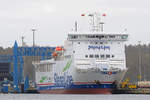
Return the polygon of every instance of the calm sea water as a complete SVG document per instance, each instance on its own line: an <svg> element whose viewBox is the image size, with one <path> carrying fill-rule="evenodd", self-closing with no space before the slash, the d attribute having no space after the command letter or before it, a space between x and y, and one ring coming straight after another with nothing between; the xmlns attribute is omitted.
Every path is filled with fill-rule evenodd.
<svg viewBox="0 0 150 100"><path fill-rule="evenodd" d="M59 95L55 94L57 95L45 94L0 94L0 100L148 100L150 99L150 95L126 95L128 94L122 95L63 95L65 94L60 95L59 93Z"/></svg>

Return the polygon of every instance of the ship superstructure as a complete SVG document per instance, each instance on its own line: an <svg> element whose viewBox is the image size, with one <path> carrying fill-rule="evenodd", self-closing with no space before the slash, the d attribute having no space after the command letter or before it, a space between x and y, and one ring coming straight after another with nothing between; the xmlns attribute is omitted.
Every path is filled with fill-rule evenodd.
<svg viewBox="0 0 150 100"><path fill-rule="evenodd" d="M55 48L55 52L53 52L52 59L48 60L44 60L33 64L35 68L35 80L37 87L37 88L40 92L47 93L101 93L110 92L110 89L114 88L114 82L119 82L123 77L127 69L126 66L125 50L124 43L128 38L128 34L112 34L96 31L92 31L95 30L93 27L91 32L82 33L80 32L72 32L68 34L68 38L65 42L64 46L59 46Z"/></svg>

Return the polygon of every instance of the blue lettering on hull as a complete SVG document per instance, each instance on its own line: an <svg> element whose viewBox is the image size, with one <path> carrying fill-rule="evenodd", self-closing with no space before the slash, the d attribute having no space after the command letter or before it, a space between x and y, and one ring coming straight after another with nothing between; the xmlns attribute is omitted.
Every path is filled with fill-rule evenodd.
<svg viewBox="0 0 150 100"><path fill-rule="evenodd" d="M98 49L99 50L110 50L110 46L88 46L88 50L93 49L94 50Z"/></svg>
<svg viewBox="0 0 150 100"><path fill-rule="evenodd" d="M71 85L73 85L73 79L71 75L66 75L66 74L65 72L63 76L59 76L56 72L54 75L54 77L55 85L58 86L67 87Z"/></svg>

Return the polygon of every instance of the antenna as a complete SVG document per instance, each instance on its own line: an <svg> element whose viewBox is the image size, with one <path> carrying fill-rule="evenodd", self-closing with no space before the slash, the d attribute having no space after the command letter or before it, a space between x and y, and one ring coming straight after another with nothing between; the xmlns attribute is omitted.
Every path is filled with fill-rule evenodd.
<svg viewBox="0 0 150 100"><path fill-rule="evenodd" d="M127 32L127 28L126 29L125 27L124 32Z"/></svg>
<svg viewBox="0 0 150 100"><path fill-rule="evenodd" d="M75 21L75 32L77 32L77 21Z"/></svg>
<svg viewBox="0 0 150 100"><path fill-rule="evenodd" d="M104 17L107 15L105 13L103 14L98 13L94 12L95 13L91 13L87 15L90 17L90 23L91 29L94 33L94 31L100 32L99 31L103 32L104 30L104 25L105 23L101 21L103 16ZM87 14L81 14L81 16L85 16Z"/></svg>
<svg viewBox="0 0 150 100"><path fill-rule="evenodd" d="M103 32L104 30L104 22L100 21L102 20L102 15L104 17L107 15L105 14L100 14L95 12L90 14L87 16L91 17L90 22L91 20L91 29L92 31L96 31L99 32L99 31Z"/></svg>
<svg viewBox="0 0 150 100"><path fill-rule="evenodd" d="M104 26L103 28L104 25L104 22L101 22L99 23L101 27L101 32L105 31L104 30Z"/></svg>

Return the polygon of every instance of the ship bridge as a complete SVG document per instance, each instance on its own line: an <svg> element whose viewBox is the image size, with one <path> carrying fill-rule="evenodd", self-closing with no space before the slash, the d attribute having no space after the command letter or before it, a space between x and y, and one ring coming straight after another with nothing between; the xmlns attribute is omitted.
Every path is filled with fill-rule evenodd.
<svg viewBox="0 0 150 100"><path fill-rule="evenodd" d="M85 41L89 40L90 42L90 40L103 41L127 41L128 37L128 34L68 34L68 40L73 41L81 41L79 40Z"/></svg>

